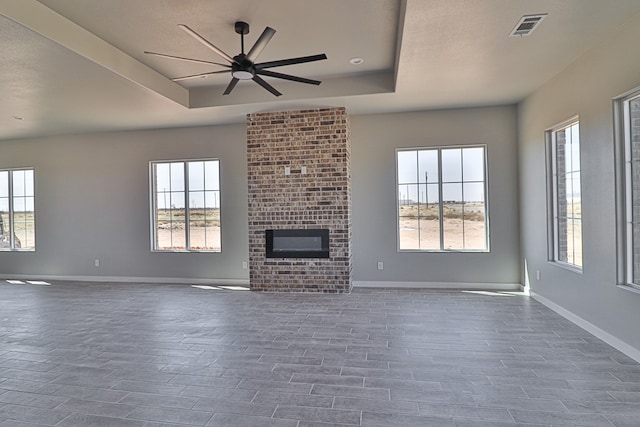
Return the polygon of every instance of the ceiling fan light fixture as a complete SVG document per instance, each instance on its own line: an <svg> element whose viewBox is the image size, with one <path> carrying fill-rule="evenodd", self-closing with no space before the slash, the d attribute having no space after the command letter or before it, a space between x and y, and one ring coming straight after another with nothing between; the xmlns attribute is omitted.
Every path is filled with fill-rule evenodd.
<svg viewBox="0 0 640 427"><path fill-rule="evenodd" d="M254 74L248 71L242 70L232 71L232 76L240 80L249 80L253 78Z"/></svg>

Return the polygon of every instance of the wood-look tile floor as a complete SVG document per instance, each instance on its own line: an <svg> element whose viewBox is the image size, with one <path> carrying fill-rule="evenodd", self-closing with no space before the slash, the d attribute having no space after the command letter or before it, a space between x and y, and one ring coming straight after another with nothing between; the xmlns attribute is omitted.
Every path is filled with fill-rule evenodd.
<svg viewBox="0 0 640 427"><path fill-rule="evenodd" d="M501 293L485 294L420 290L388 290L356 289L349 295L273 294L180 285L92 283L53 283L49 286L0 284L0 426L202 426L319 427L342 426L635 426L640 425L640 365L526 296Z"/></svg>

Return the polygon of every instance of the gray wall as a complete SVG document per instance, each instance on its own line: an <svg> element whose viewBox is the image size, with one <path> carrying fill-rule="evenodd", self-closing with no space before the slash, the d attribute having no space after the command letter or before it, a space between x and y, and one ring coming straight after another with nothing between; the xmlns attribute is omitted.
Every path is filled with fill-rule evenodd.
<svg viewBox="0 0 640 427"><path fill-rule="evenodd" d="M0 273L11 275L96 277L187 278L203 279L212 277L229 281L246 280L247 270L242 270L242 261L247 261L247 198L245 126L241 124L215 127L59 136L32 140L0 141L0 168L30 166L35 167L36 215L36 253L0 252ZM149 160L197 158L213 157L221 159L222 253L154 253L150 252ZM100 267L94 267L94 259L100 259Z"/></svg>
<svg viewBox="0 0 640 427"><path fill-rule="evenodd" d="M242 270L242 262L248 259L247 203L246 128L244 124L224 126L63 136L0 142L0 167L34 166L36 176L36 253L0 253L0 274L89 278L159 278L204 279L248 282L248 270ZM351 117L354 242L354 282L407 282L450 283L519 283L516 151L516 107L473 109ZM461 254L397 253L396 248L395 149L403 147L476 143L488 144L491 253ZM216 157L221 159L222 209L222 254L154 253L150 251L148 166L149 160ZM378 259L386 264L383 271L375 269ZM94 267L94 259L100 259L100 267Z"/></svg>
<svg viewBox="0 0 640 427"><path fill-rule="evenodd" d="M450 283L476 284L480 283L509 284L520 283L518 227L516 128L516 107L510 106L380 115L356 116L351 118L352 170L354 281L392 284L396 282L414 282L435 285ZM395 153L396 148L456 145L462 144L486 144L488 157L490 244L491 253L421 253L397 251ZM377 270L377 261L384 261L384 270Z"/></svg>
<svg viewBox="0 0 640 427"><path fill-rule="evenodd" d="M640 57L637 53L637 42L640 38L640 17L636 17L616 34L579 58L569 67L530 96L519 107L519 150L522 263L526 262L532 291L563 310L565 315L573 315L614 338L640 350L640 295L617 287L616 266L616 213L614 159L613 98L640 85ZM583 239L584 268L582 274L564 269L548 261L547 240L547 211L544 134L546 129L575 115L580 117L582 183ZM536 271L540 271L540 280L536 280Z"/></svg>

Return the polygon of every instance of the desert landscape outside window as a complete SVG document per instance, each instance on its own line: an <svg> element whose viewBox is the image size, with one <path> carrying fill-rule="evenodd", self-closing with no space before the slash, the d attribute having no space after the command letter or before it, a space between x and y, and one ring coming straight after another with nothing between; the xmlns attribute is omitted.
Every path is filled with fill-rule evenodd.
<svg viewBox="0 0 640 427"><path fill-rule="evenodd" d="M553 261L560 262L579 269L583 267L582 250L582 223L581 190L580 149L579 124L576 120L568 124L562 125L558 128L552 130L553 199L553 226L554 252Z"/></svg>
<svg viewBox="0 0 640 427"><path fill-rule="evenodd" d="M397 150L397 198L398 220L398 249L402 251L489 251L486 194L486 147L481 144L476 146L444 147Z"/></svg>
<svg viewBox="0 0 640 427"><path fill-rule="evenodd" d="M625 228L624 232L626 245L625 250L626 283L640 288L640 91L636 91L622 100L623 116L623 124L624 128L622 133L624 158L624 185L625 189L624 198L624 211Z"/></svg>
<svg viewBox="0 0 640 427"><path fill-rule="evenodd" d="M219 159L203 159L199 160L161 162L151 162L152 202L152 248L156 251L221 251Z"/></svg>
<svg viewBox="0 0 640 427"><path fill-rule="evenodd" d="M9 170L0 170L0 250L35 250L35 210L34 169L11 169Z"/></svg>

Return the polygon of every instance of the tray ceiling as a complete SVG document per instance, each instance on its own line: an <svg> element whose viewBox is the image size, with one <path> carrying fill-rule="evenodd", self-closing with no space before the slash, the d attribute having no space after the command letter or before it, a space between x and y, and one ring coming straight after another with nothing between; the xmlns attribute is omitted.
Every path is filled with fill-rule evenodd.
<svg viewBox="0 0 640 427"><path fill-rule="evenodd" d="M157 128L243 122L248 113L344 105L351 114L375 113L516 103L543 84L640 10L638 0L616 0L616 8L600 0L427 0L327 0L317 1L273 0L266 3L246 0L6 0L0 1L0 87L4 97L0 107L0 139L94 131ZM245 42L249 48L267 25L277 32L260 57L261 62L326 52L329 60L283 67L277 71L323 81L320 87L267 78L283 95L278 99L251 81L240 82L231 95L221 95L231 76L223 73L202 79L173 82L170 78L216 70L215 66L191 63L144 55L145 50L218 62L222 59L177 27L185 23L232 56L240 52L240 38L232 26L237 19L252 25ZM530 37L507 37L522 16L546 12L546 18ZM363 65L350 65L349 58L364 58Z"/></svg>

